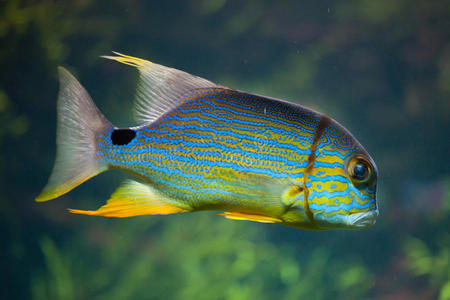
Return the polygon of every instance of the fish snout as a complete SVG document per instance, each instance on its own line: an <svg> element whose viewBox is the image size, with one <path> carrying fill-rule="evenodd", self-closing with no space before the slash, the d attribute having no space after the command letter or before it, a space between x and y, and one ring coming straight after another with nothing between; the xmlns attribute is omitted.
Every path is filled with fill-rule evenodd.
<svg viewBox="0 0 450 300"><path fill-rule="evenodd" d="M375 224L376 223L376 219L379 214L379 213L378 209L372 211L356 213L348 215L346 219L347 225L353 227L358 228L362 228L371 226Z"/></svg>

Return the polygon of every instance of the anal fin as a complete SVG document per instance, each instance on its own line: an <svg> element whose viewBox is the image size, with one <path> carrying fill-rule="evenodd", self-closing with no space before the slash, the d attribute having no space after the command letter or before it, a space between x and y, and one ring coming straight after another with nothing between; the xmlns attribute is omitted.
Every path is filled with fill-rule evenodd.
<svg viewBox="0 0 450 300"><path fill-rule="evenodd" d="M141 215L152 215L156 214L163 215L184 212L188 211L188 210L178 206L169 200L156 193L151 186L134 181L128 180L123 183L111 196L107 203L95 211L87 210L69 209L70 213L111 217L129 217Z"/></svg>
<svg viewBox="0 0 450 300"><path fill-rule="evenodd" d="M262 215L250 213L242 212L225 212L223 213L219 213L219 215L222 215L229 219L238 220L245 220L258 222L265 223L279 223L283 221L278 218Z"/></svg>

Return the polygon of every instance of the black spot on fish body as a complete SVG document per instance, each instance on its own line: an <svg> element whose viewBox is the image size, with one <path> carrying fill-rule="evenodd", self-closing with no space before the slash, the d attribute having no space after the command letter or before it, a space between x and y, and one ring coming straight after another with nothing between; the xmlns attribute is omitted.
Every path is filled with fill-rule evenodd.
<svg viewBox="0 0 450 300"><path fill-rule="evenodd" d="M111 140L114 145L125 145L129 143L135 138L136 134L135 130L129 129L115 129L111 134Z"/></svg>

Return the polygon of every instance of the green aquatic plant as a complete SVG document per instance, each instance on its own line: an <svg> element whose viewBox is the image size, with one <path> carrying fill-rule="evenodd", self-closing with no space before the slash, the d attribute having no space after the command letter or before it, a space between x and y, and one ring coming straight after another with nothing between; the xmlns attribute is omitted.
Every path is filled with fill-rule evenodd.
<svg viewBox="0 0 450 300"><path fill-rule="evenodd" d="M437 239L434 250L422 240L414 237L408 237L404 243L404 251L406 255L406 267L412 276L417 277L425 277L429 280L431 285L438 291L439 297L440 300L450 299L450 233L442 233Z"/></svg>
<svg viewBox="0 0 450 300"><path fill-rule="evenodd" d="M46 261L47 271L43 276L37 276L33 278L32 288L33 298L36 299L74 299L74 290L73 281L71 277L71 269L72 261L68 257L63 255L52 240L47 237L41 239L41 249Z"/></svg>
<svg viewBox="0 0 450 300"><path fill-rule="evenodd" d="M271 225L262 225L263 229L251 223L224 220L212 214L198 213L193 219L188 216L177 216L168 221L161 219L154 221L144 217L122 222L105 221L91 229L87 226L71 243L58 246L47 238L42 238L41 245L47 265L45 274L35 274L32 291L34 299L59 298L129 299L134 298L159 299L163 298L178 299L271 299L281 296L285 299L313 298L318 299L360 299L372 286L373 276L363 262L348 255L336 260L330 250L323 247L308 249L303 247L301 256L295 246L289 243L277 244L272 243L265 232Z"/></svg>

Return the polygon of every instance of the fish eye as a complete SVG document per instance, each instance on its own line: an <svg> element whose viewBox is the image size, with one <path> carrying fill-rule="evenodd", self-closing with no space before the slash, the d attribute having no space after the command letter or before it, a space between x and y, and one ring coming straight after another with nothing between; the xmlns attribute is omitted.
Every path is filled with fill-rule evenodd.
<svg viewBox="0 0 450 300"><path fill-rule="evenodd" d="M350 177L354 184L358 185L361 184L368 182L369 180L372 176L372 168L370 163L365 159L361 157L355 157L350 160L350 161L347 168L347 171Z"/></svg>

